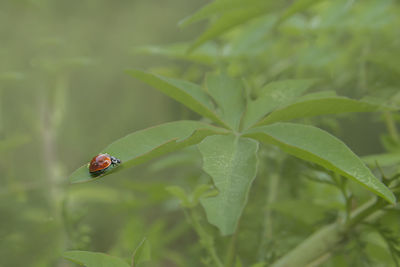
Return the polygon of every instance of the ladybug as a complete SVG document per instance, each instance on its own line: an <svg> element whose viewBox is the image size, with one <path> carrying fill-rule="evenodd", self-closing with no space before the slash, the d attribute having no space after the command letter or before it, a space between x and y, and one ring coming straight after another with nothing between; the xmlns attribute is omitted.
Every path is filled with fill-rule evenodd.
<svg viewBox="0 0 400 267"><path fill-rule="evenodd" d="M121 162L121 160L109 155L110 154L100 154L96 156L90 161L89 167L89 171L91 175L95 177L100 175L104 173L114 167L118 166Z"/></svg>

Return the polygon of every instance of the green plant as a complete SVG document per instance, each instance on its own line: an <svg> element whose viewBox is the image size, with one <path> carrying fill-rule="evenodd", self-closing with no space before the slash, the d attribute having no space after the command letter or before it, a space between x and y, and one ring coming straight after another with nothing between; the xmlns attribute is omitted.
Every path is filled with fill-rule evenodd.
<svg viewBox="0 0 400 267"><path fill-rule="evenodd" d="M203 170L211 176L218 192L218 196L203 198L200 201L206 212L208 221L219 228L222 235L230 235L234 234L246 203L251 185L256 176L258 160L257 152L261 143L276 145L284 151L299 158L318 164L344 177L352 179L392 204L396 201L393 193L380 181L376 178L364 164L343 142L326 132L313 126L284 122L293 119L330 113L357 112L375 111L383 107L363 101L358 101L330 94L313 93L301 95L313 85L313 80L293 80L270 83L261 89L259 97L254 100L245 98L242 84L225 75L211 75L207 76L205 89L195 84L135 70L128 73L151 85L217 124L217 126L204 122L192 121L180 121L168 123L133 133L116 141L102 151L120 158L123 162L120 167L105 174L106 175L134 165L140 164L162 155L188 146L197 145L203 158ZM71 175L70 180L75 183L95 180L89 173L86 164ZM347 224L351 225L355 222L350 220ZM214 264L221 265L219 260Z"/></svg>
<svg viewBox="0 0 400 267"><path fill-rule="evenodd" d="M291 66L291 37L277 39L286 50L268 43L265 36L273 36L280 27L291 26L299 20L307 25L307 17L294 17L297 13L307 11L328 16L324 12L333 6L335 15L342 15L340 4L315 1L300 0L286 8L286 3L269 3L259 0L250 2L218 0L208 5L182 22L184 26L208 18L213 22L193 43L161 48L143 47L141 51L162 54L190 62L201 62L211 69L202 85L140 70L129 70L128 74L153 87L184 105L188 109L201 116L201 120L186 120L167 123L133 133L112 143L102 151L123 160L121 166L96 178L91 177L85 164L70 176L70 182L76 183L92 181L122 170L192 146L197 146L203 161L203 171L211 177L213 185L200 184L189 194L181 187L167 187L168 191L180 200L186 217L199 237L200 243L208 255L202 262L210 266L243 266L239 247L240 231L246 231L241 222L246 219L246 206L255 178L267 180L267 184L260 183L265 188L255 191L268 196L261 207L256 206L247 212L253 214L262 214L261 240L242 238L258 251L243 261L245 265L260 266L305 266L309 264L317 265L334 256L336 251L348 244L360 225L379 221L389 208L395 209L397 189L397 175L392 179L378 179L366 165L387 160L389 165L399 161L398 150L393 154L362 159L340 140L326 131L311 125L323 124L314 118L323 115L363 112L383 112L389 134L385 144L398 144L399 140L392 113L397 110L396 105L384 98L371 97L360 100L337 95L335 91L327 90L328 84L339 91L341 86L355 84L352 76L357 76L359 83L357 95L372 91L367 80L378 79L379 73L365 75L367 61L379 60L363 55L359 75L339 75L333 82L328 73L320 73L319 67L326 62L337 61L332 66L332 72L345 69L351 71L355 63L347 61L341 62L339 55L334 59L315 56L310 61L307 57L302 63ZM306 196L299 203L286 192L286 197L279 200L276 191L281 189L285 172L292 167L303 170L290 175L296 179L305 174L311 182L305 186L314 187L321 184L326 192L343 200L336 207L333 200L328 210L337 212L332 216L319 216L319 225L315 226L318 221L307 221L308 207L307 202L317 197L318 189L310 190L313 195ZM281 249L277 243L284 237L274 236L273 214L278 211L284 216L292 217L308 226L306 239L299 230ZM329 41L340 42L341 36L326 36L328 27L364 26L350 19L342 21L343 25L332 25L326 20L319 31L309 33L303 28L302 34L314 34L322 39L321 54L336 55L330 50ZM355 194L362 191L347 179L371 191L376 197L363 194L365 203L355 205ZM389 239L387 230L377 230L388 241L391 255L398 253L397 239ZM355 41L354 47L345 47L346 53L352 53L356 48L369 49L361 39ZM268 50L272 59L264 60L268 44L272 50L277 49L281 58L277 58ZM286 182L288 190L296 191L297 181ZM297 60L302 61L301 53L311 48L300 47ZM219 235L204 222L204 218L218 229ZM320 79L303 79L302 72ZM290 162L293 158L286 156L282 151L303 161ZM354 12L363 14L364 7L358 7ZM296 208L307 215L296 214ZM220 41L206 43L216 38ZM199 67L194 74L202 72ZM204 208L204 217L199 204ZM312 164L304 166L304 161Z"/></svg>

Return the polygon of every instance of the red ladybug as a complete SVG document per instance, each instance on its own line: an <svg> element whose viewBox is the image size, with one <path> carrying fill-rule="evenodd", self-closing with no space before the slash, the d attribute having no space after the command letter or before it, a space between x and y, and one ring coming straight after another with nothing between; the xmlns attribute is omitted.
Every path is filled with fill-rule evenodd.
<svg viewBox="0 0 400 267"><path fill-rule="evenodd" d="M97 176L118 165L121 163L121 160L109 155L110 154L99 154L92 159L89 165L89 171L92 176Z"/></svg>

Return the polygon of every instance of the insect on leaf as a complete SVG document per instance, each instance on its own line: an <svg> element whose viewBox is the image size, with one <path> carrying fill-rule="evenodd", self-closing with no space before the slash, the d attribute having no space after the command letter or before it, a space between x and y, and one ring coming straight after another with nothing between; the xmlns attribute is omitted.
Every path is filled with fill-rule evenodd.
<svg viewBox="0 0 400 267"><path fill-rule="evenodd" d="M122 162L119 166L105 173L105 175L119 171L125 168L143 163L167 153L171 152L199 143L208 135L220 134L224 134L228 133L225 129L212 126L208 124L195 121L178 121L163 124L153 127L132 133L114 142L104 149L101 153L107 153L120 159ZM90 176L87 165L84 165L71 174L69 179L73 183L92 181L96 179Z"/></svg>

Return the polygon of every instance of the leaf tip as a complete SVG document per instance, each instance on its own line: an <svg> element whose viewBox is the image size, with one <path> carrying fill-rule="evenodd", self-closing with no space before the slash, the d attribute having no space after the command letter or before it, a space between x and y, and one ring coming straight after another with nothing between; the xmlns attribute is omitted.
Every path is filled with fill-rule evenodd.
<svg viewBox="0 0 400 267"><path fill-rule="evenodd" d="M394 206L397 202L397 199L395 195L391 192L392 193L388 196L385 196L385 200L387 200L390 204L394 204Z"/></svg>

